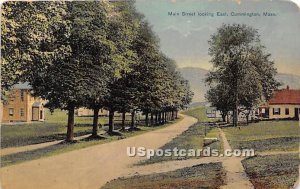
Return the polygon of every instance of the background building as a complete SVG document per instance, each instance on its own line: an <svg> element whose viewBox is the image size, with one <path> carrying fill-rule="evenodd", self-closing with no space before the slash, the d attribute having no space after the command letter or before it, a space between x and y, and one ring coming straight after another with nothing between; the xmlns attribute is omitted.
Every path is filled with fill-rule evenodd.
<svg viewBox="0 0 300 189"><path fill-rule="evenodd" d="M265 104L259 107L259 112L258 112L261 118L272 119L287 119L289 118L299 120L300 104L300 90L290 89L288 85L287 88L276 91L275 92L272 98Z"/></svg>
<svg viewBox="0 0 300 189"><path fill-rule="evenodd" d="M1 104L2 117L1 121L2 123L17 122L23 122L40 121L44 121L45 117L44 105L44 101L40 98L34 97L31 94L30 90L31 88L28 83L20 83L15 85L14 85L12 89L9 91L7 100L2 103Z"/></svg>

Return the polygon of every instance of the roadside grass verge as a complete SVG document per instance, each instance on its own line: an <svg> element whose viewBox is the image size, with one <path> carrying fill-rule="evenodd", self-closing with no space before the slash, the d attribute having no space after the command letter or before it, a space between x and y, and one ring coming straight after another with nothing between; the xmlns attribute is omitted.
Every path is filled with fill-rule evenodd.
<svg viewBox="0 0 300 189"><path fill-rule="evenodd" d="M47 142L53 142L51 141L61 140L65 139L67 128L61 124L47 123L33 123L35 124L15 125L5 125L1 126L1 149L12 147L24 146L33 144L37 144ZM74 136L80 136L85 135L91 133L92 129L91 127L81 126L74 126Z"/></svg>
<svg viewBox="0 0 300 189"><path fill-rule="evenodd" d="M202 157L188 156L188 150L193 149L191 150L205 149L203 148L217 149L222 152L221 142L219 140L215 141L208 141L204 140L204 132L205 126L201 123L197 123L193 125L188 129L181 134L176 137L168 143L167 143L158 149L160 149L164 150L169 149L173 150L175 148L179 149L177 150L185 149L187 153L186 156L176 156L175 153L171 153L171 156L157 156L156 154L149 159L144 160L140 161L137 165L143 165L156 163L166 161L178 160L182 160L196 158L200 158ZM208 127L207 125L207 131L209 135L214 136L216 133L213 127ZM211 135L210 131L212 131Z"/></svg>
<svg viewBox="0 0 300 189"><path fill-rule="evenodd" d="M261 151L259 152L268 151L289 151L298 150L300 138L300 128L297 126L298 122L296 121L262 121L258 123L253 123L243 127L237 128L223 128L224 132L225 132L230 144L234 148L239 149L248 148L252 148L256 151Z"/></svg>
<svg viewBox="0 0 300 189"><path fill-rule="evenodd" d="M182 169L177 169L177 170L164 173L159 173L147 175L138 175L128 178L119 178L111 181L101 188L104 189L141 189L139 188L148 189L165 189L169 188L176 189L190 189L194 188L201 189L207 189L205 188L215 189L220 188L220 186L224 184L225 174L221 163L210 163L208 164L202 164L191 167L187 167Z"/></svg>
<svg viewBox="0 0 300 189"><path fill-rule="evenodd" d="M221 150L221 144L219 140L215 141L204 140L205 136L204 137L205 131L205 124L200 122L199 123L199 119L205 121L209 120L206 117L206 107L198 107L187 110L181 113L194 117L198 119L198 123L194 124L185 131L158 149L162 149L164 152L167 148L172 150L175 148L179 149L184 149L188 152L189 149L195 150L202 149L205 147L209 147L212 149L216 149ZM157 156L156 154L149 159L143 160L136 165L143 165L156 163L166 161L178 160L182 160L194 158L198 158L200 157L188 156L188 154L185 156L175 156L175 153L172 153L171 156ZM217 129L207 125L206 127L207 137L212 137L219 138Z"/></svg>
<svg viewBox="0 0 300 189"><path fill-rule="evenodd" d="M176 137L172 140L161 147L159 148L163 150L170 149L172 149L171 150L175 148L180 149L186 149L184 150L192 149L196 150L197 149L202 149L203 147L204 130L204 126L201 126L201 124L197 123L193 125L188 129L181 134ZM171 156L159 156L155 155L153 156L149 159L143 160L137 164L140 165L151 164L164 161L179 160L181 160L190 158L194 158L196 157L187 156L183 157L181 156L177 156L173 153L172 152Z"/></svg>
<svg viewBox="0 0 300 189"><path fill-rule="evenodd" d="M299 149L299 145L300 139L299 137L279 137L281 138L265 139L261 140L243 141L233 142L236 149L254 149L254 150L259 152L272 151L295 151Z"/></svg>
<svg viewBox="0 0 300 189"><path fill-rule="evenodd" d="M181 116L180 118L172 122L170 122L164 125L161 125L153 127L137 126L141 130L132 132L127 131L123 132L122 131L123 136L110 136L106 134L102 135L104 139L95 140L91 140L83 139L70 144L71 143L66 143L64 142L46 147L34 150L22 152L17 153L3 156L1 158L1 165L2 167L11 165L41 158L59 154L88 147L101 144L123 139L126 138L131 137L148 132L164 128L182 120Z"/></svg>
<svg viewBox="0 0 300 189"><path fill-rule="evenodd" d="M292 188L294 184L298 178L298 166L300 162L298 154L285 154L283 155L257 156L249 158L243 160L242 163L248 176L249 176L250 180L256 189L287 189Z"/></svg>
<svg viewBox="0 0 300 189"><path fill-rule="evenodd" d="M1 149L12 147L16 147L29 145L42 143L55 141L64 139L67 131L67 112L60 110L55 110L52 114L47 108L45 111L46 116L46 120L43 122L36 122L20 124L1 125ZM74 135L75 137L84 135L88 134L92 132L92 127L93 117L75 117ZM99 117L99 124L103 126L108 122L108 117Z"/></svg>
<svg viewBox="0 0 300 189"><path fill-rule="evenodd" d="M183 114L191 116L197 118L199 122L214 122L220 120L217 118L208 118L206 114L206 107L202 106L199 107L191 108L187 110L182 112Z"/></svg>
<svg viewBox="0 0 300 189"><path fill-rule="evenodd" d="M209 147L211 149L217 149L220 153L224 153L223 143L222 145L220 134L218 128L213 128L207 133L206 138L217 138L217 140L205 139L204 140L204 147Z"/></svg>

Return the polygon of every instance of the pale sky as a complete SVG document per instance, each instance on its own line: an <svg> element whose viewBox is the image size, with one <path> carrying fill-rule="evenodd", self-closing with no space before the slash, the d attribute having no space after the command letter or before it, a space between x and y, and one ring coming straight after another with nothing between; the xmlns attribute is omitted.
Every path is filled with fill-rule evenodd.
<svg viewBox="0 0 300 189"><path fill-rule="evenodd" d="M275 62L275 65L280 73L286 73L300 75L300 10L298 6L290 1L276 0L182 0L136 0L137 9L144 14L147 19L160 39L161 48L163 52L176 61L179 67L200 67L205 69L209 69L211 65L209 62L208 49L209 47L207 42L212 34L216 32L216 29L224 23L240 23L249 25L257 29L261 37L262 44L266 46L268 52L272 54L272 58ZM262 16L231 16L231 12L238 13L258 13ZM182 12L195 12L196 16L182 16ZM275 13L277 16L263 16L263 12ZM229 16L216 16L216 12L225 12ZM179 13L179 16L167 16L170 11ZM197 16L198 13L209 15L213 12L214 16Z"/></svg>

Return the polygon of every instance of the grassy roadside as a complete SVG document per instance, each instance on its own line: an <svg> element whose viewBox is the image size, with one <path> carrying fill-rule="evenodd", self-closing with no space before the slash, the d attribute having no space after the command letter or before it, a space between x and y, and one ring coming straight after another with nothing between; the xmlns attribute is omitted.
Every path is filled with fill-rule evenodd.
<svg viewBox="0 0 300 189"><path fill-rule="evenodd" d="M214 149L222 150L221 144L219 140L205 140L205 126L203 122L198 122L190 127L190 128L182 133L166 144L159 148L165 151L167 149L184 149L188 152L189 149L197 150L209 147L209 148ZM151 164L165 161L180 160L194 158L200 158L193 156L188 156L188 154L184 157L180 156L176 156L175 153L172 153L171 156L153 156L149 159L144 160L137 164L140 165ZM183 112L182 113L196 118L205 122L211 118L206 118L206 111L205 107L197 107ZM207 137L215 138L219 138L219 133L217 129L210 126L206 126Z"/></svg>
<svg viewBox="0 0 300 189"><path fill-rule="evenodd" d="M202 106L199 107L191 108L181 113L197 118L199 122L214 122L220 120L217 118L208 118L206 114L206 107Z"/></svg>
<svg viewBox="0 0 300 189"><path fill-rule="evenodd" d="M148 189L164 189L169 188L176 189L205 188L215 189L220 188L220 186L224 184L225 173L222 167L221 163L211 163L207 164L202 164L173 171L162 173L147 175L142 176L138 175L128 178L119 178L108 183L101 189L141 189L139 188Z"/></svg>
<svg viewBox="0 0 300 189"><path fill-rule="evenodd" d="M1 125L1 149L5 148L23 146L48 142L59 140L64 140L65 136L67 128L66 129L67 119L67 112L60 110L56 110L52 113L46 108L45 113L46 120L43 122L35 122L31 123L17 124ZM75 121L74 136L80 136L85 135L91 133L92 129L92 117L75 117ZM107 118L100 117L99 121L101 125L105 122Z"/></svg>
<svg viewBox="0 0 300 189"><path fill-rule="evenodd" d="M1 126L1 149L12 147L24 146L33 144L37 144L41 143L48 142L65 139L66 128L63 124L45 123L35 123L37 124L15 125L9 125ZM74 126L74 136L80 136L85 135L91 133L92 128L85 126Z"/></svg>
<svg viewBox="0 0 300 189"><path fill-rule="evenodd" d="M286 154L284 155L258 156L246 159L242 161L242 163L248 176L250 177L250 180L256 189L266 189L264 188L273 189L287 189L292 188L299 176L298 170L298 166L300 162L298 154Z"/></svg>
<svg viewBox="0 0 300 189"><path fill-rule="evenodd" d="M299 146L300 134L300 130L298 126L297 127L298 121L262 121L264 122L254 123L250 124L249 126L241 127L241 129L235 128L223 128L224 132L225 132L231 146L236 149L251 148L255 150L260 152L267 151L291 151L298 150Z"/></svg>
<svg viewBox="0 0 300 189"><path fill-rule="evenodd" d="M163 150L176 148L179 149L186 149L184 150L192 149L196 150L199 149L203 149L204 127L202 126L198 123L197 123L193 125L188 129L181 134L176 137L172 140L161 147L159 148ZM166 161L177 160L181 160L190 158L194 158L196 157L188 156L184 157L180 156L175 156L174 152L173 154L172 152L171 156L153 156L149 159L144 160L137 164L140 165L151 164Z"/></svg>
<svg viewBox="0 0 300 189"><path fill-rule="evenodd" d="M262 121L257 123L253 123L247 126L239 128L223 128L224 132L225 132L231 146L236 149L253 149L258 152L281 151L295 151L299 149L300 131L297 121L291 121L283 120L281 121ZM247 158L241 161L250 180L256 189L287 189L292 188L298 177L298 166L300 162L298 154L283 154L279 155L257 156Z"/></svg>
<svg viewBox="0 0 300 189"><path fill-rule="evenodd" d="M127 178L119 178L111 181L104 186L103 189L137 189L141 188L146 189L162 189L171 188L176 189L205 188L216 189L223 185L224 185L225 176L225 172L222 166L222 163L210 163L208 164L202 164L164 173L159 173L147 175L138 175ZM198 118L199 122L193 125L186 131L176 137L172 141L159 148L164 150L177 148L180 149L203 149L204 146L221 150L221 145L219 141L212 141L204 140L205 126L203 122L212 121L211 119L206 118L206 114L205 107L200 107L185 111L184 114ZM177 157L173 154L170 156L154 156L148 160L143 161L138 163L138 165L150 164L160 162L174 160L180 160L190 158L196 158L194 157ZM207 137L214 138L219 138L219 133L217 129L209 126L206 126Z"/></svg>
<svg viewBox="0 0 300 189"><path fill-rule="evenodd" d="M67 128L67 112L60 110L56 110L52 113L46 108L45 113L46 120L43 122L34 122L30 123L18 124L1 125L1 149L12 147L24 146L33 144L37 144L46 142L50 142L65 139ZM92 132L92 127L93 117L75 117L74 136L80 136L88 134ZM99 117L99 124L103 126L108 123L108 117ZM118 120L116 120L116 124L117 123L121 122ZM117 116L116 119L119 119ZM129 118L126 119L129 120Z"/></svg>
<svg viewBox="0 0 300 189"><path fill-rule="evenodd" d="M97 140L88 140L84 139L71 144L62 143L30 151L22 152L14 154L3 156L1 158L1 166L7 166L23 162L41 158L55 155L67 152L84 148L109 142L123 139L124 138L132 137L141 134L159 129L161 129L171 125L183 119L181 116L180 118L172 122L166 123L168 124L152 127L139 126L140 130L141 131L129 132L124 132L122 137L114 136L102 135L106 138L105 139Z"/></svg>

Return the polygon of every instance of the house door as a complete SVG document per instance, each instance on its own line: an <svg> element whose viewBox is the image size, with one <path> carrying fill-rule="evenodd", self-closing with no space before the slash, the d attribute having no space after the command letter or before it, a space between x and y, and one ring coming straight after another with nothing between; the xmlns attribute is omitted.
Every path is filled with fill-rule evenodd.
<svg viewBox="0 0 300 189"><path fill-rule="evenodd" d="M40 120L43 120L43 110L40 110Z"/></svg>
<svg viewBox="0 0 300 189"><path fill-rule="evenodd" d="M32 121L38 121L39 119L39 108L37 108L33 107L32 110Z"/></svg>
<svg viewBox="0 0 300 189"><path fill-rule="evenodd" d="M295 108L295 116L296 120L299 120L299 108Z"/></svg>
<svg viewBox="0 0 300 189"><path fill-rule="evenodd" d="M265 118L269 118L269 108L266 108L265 113Z"/></svg>

